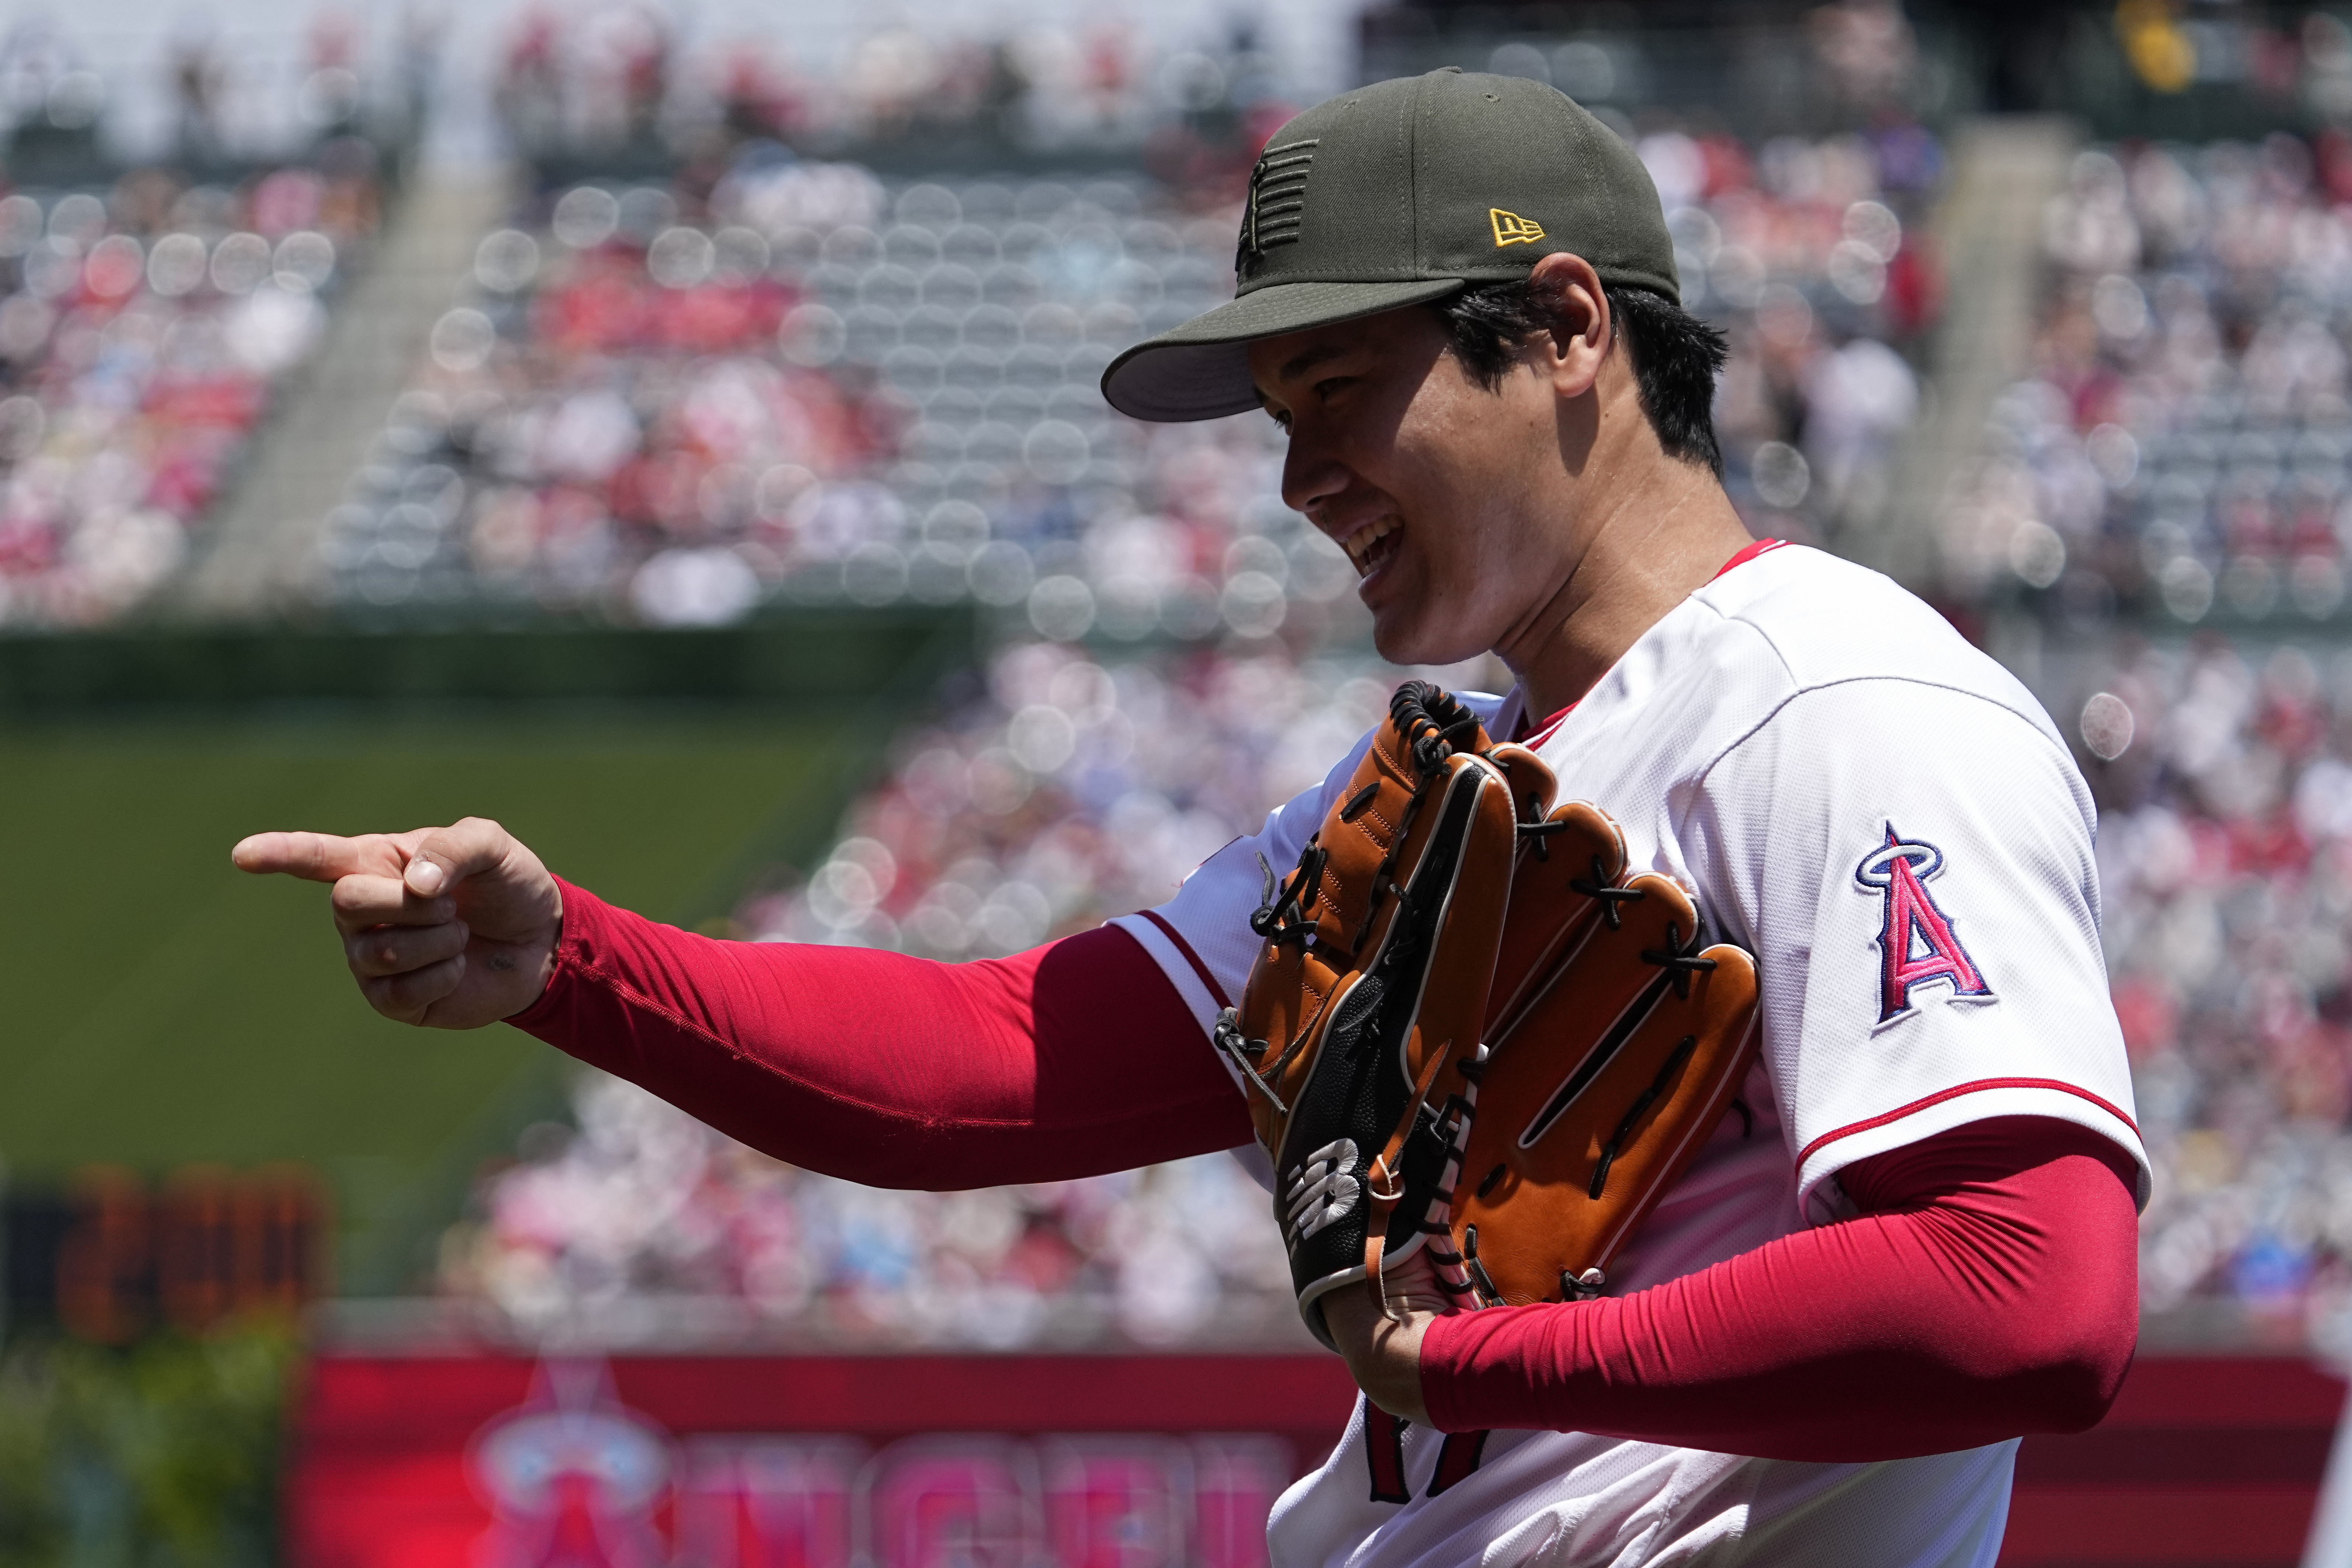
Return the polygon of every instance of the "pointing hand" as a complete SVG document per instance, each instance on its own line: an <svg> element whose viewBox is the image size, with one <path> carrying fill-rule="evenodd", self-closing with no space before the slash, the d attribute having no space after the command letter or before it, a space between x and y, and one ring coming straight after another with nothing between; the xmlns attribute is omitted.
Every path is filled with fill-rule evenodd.
<svg viewBox="0 0 2352 1568"><path fill-rule="evenodd" d="M557 884L536 856L494 821L468 817L448 826L349 837L306 832L267 832L244 838L232 850L233 864L252 874L284 874L333 884L332 909L350 966L371 1006L394 1020L430 1027L473 1028L502 1019L530 1007L545 989L562 929L562 902Z"/></svg>

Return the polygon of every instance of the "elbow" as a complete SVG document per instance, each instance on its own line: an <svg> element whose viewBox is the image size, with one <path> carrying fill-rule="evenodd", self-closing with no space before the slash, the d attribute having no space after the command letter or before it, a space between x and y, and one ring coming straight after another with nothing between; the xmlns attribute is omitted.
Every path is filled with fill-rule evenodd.
<svg viewBox="0 0 2352 1568"><path fill-rule="evenodd" d="M2134 1303L2126 1302L2121 1310L2075 1316L2053 1325L2061 1331L2042 1336L2010 1384L2016 1400L2016 1430L2021 1434L2072 1434L2085 1431L2101 1423L2117 1398L2137 1348L2137 1322Z"/></svg>
<svg viewBox="0 0 2352 1568"><path fill-rule="evenodd" d="M2066 1266L2043 1270L2038 1285L2011 1304L2025 1396L2020 1433L2073 1434L2089 1430L2105 1418L2119 1394L2137 1346L2138 1304L2137 1215L2126 1173L2111 1161L2106 1170L2086 1174L2085 1192L2051 1258L2067 1258Z"/></svg>
<svg viewBox="0 0 2352 1568"><path fill-rule="evenodd" d="M2129 1364L2136 1336L2117 1353L2070 1357L2035 1371L2027 1380L2020 1433L2073 1434L2085 1431L2100 1424L2115 1403Z"/></svg>

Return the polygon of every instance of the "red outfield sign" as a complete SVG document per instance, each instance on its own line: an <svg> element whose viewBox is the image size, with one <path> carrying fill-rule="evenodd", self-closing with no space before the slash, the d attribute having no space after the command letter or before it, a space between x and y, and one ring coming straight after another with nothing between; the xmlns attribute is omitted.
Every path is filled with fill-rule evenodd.
<svg viewBox="0 0 2352 1568"><path fill-rule="evenodd" d="M681 1357L541 1363L517 1358L327 1356L311 1366L289 1479L288 1563L298 1568L1265 1568L1264 1520L1279 1487L1325 1457L1347 1420L1354 1391L1336 1356ZM2294 1568L2345 1395L2342 1381L2293 1359L2145 1357L2138 1361L2105 1424L2080 1436L2028 1438L2021 1450L2002 1568L2220 1563Z"/></svg>
<svg viewBox="0 0 2352 1568"><path fill-rule="evenodd" d="M1281 1488L1328 1453L1348 1417L1354 1392L1338 1358L1279 1356L925 1357L656 1357L543 1363L504 1357L328 1357L312 1366L289 1481L288 1561L297 1568L1265 1568L1265 1519Z"/></svg>

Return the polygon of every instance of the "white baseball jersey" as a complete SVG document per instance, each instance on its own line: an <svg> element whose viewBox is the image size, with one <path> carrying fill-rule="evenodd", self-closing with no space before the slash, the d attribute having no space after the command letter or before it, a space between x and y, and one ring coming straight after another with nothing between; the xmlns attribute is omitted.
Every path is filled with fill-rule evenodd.
<svg viewBox="0 0 2352 1568"><path fill-rule="evenodd" d="M1811 549L1782 546L1733 567L1669 612L1558 724L1527 738L1559 776L1559 798L1593 801L1622 826L1633 865L1682 879L1717 935L1747 946L1759 961L1762 1051L1742 1096L1756 1113L1752 1134L1730 1117L1611 1268L1612 1291L1638 1291L1850 1211L1834 1178L1844 1164L1981 1118L2032 1113L2100 1131L2147 1168L2100 946L2092 799L2050 719L2015 679L1889 579ZM1276 1568L1451 1568L1539 1561L1548 1568L1680 1563L1925 1568L1994 1563L2006 1515L2015 1442L1948 1455L1861 1465L1769 1461L1574 1433L1494 1433L1475 1473L1433 1498L1425 1495L1441 1438L1418 1426L1407 1431L1408 1504L1370 1502L1361 1404L1330 1461L1285 1495L1269 1527ZM1258 855L1281 871L1294 864L1369 742L1369 736L1326 779L1202 866L1167 905L1118 921L1150 950L1204 1026L1241 991L1258 945L1246 921L1263 894ZM1470 701L1497 737L1520 727L1517 693Z"/></svg>

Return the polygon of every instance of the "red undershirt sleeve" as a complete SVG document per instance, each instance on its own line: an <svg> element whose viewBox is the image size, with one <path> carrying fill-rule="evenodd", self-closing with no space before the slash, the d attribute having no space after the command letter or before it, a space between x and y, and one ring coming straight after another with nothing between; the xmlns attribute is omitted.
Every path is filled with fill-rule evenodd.
<svg viewBox="0 0 2352 1568"><path fill-rule="evenodd" d="M717 941L650 921L563 882L563 931L551 979L541 1000L509 1022L577 1058L641 1086L741 1142L799 1165L873 1185L938 1190L1070 1178L1237 1146L1253 1136L1244 1103L1171 983L1132 936L1104 927L1008 958L952 964L857 948Z"/></svg>
<svg viewBox="0 0 2352 1568"><path fill-rule="evenodd" d="M2051 1118L2014 1117L1980 1121L1853 1164L1839 1174L1860 1215L1785 1237L1711 1268L1621 1299L1462 1312L1436 1320L1421 1345L1422 1386L1433 1425L1446 1431L1507 1428L1572 1430L1769 1458L1855 1462L1958 1450L2032 1433L2084 1430L2106 1412L2128 1366L2137 1338L2137 1220L2130 1156L2095 1131Z"/></svg>

